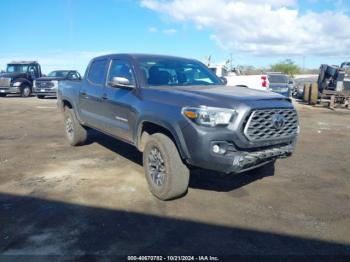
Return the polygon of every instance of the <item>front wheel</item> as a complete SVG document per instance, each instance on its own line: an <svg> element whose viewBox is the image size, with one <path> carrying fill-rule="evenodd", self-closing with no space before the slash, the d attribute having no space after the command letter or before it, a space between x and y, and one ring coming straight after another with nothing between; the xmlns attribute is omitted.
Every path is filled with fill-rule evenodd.
<svg viewBox="0 0 350 262"><path fill-rule="evenodd" d="M168 136L160 133L156 133L149 137L148 141L146 143L145 149L143 153L143 164L147 181L149 186L149 188L153 195L162 200L166 200L173 199L182 195L187 191L189 180L189 170L185 164L184 164L174 143Z"/></svg>
<svg viewBox="0 0 350 262"><path fill-rule="evenodd" d="M81 145L85 143L87 139L87 130L81 125L76 117L74 112L73 109L66 107L64 113L64 118L66 135L70 145L75 146Z"/></svg>
<svg viewBox="0 0 350 262"><path fill-rule="evenodd" d="M21 87L21 96L24 97L29 97L31 93L31 89L30 86L26 85L25 85Z"/></svg>

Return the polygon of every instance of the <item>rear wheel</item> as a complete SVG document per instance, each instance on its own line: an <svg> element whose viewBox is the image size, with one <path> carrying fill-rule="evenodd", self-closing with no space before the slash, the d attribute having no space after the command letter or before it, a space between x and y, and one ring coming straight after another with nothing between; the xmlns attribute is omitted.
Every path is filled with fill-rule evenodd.
<svg viewBox="0 0 350 262"><path fill-rule="evenodd" d="M87 139L87 130L81 125L76 117L74 112L73 109L71 109L67 107L65 107L64 115L65 129L67 138L70 144L70 145L75 146L81 145L85 143Z"/></svg>
<svg viewBox="0 0 350 262"><path fill-rule="evenodd" d="M31 89L30 86L26 85L25 85L21 87L21 96L24 97L29 97L31 93Z"/></svg>
<svg viewBox="0 0 350 262"><path fill-rule="evenodd" d="M189 170L183 162L175 145L169 137L160 133L152 134L146 143L145 149L143 153L143 164L147 181L149 186L149 188L153 195L162 200L169 200L183 195L187 190L189 182Z"/></svg>
<svg viewBox="0 0 350 262"><path fill-rule="evenodd" d="M37 95L38 100L39 99L42 99L46 97L43 95Z"/></svg>
<svg viewBox="0 0 350 262"><path fill-rule="evenodd" d="M6 97L7 94L1 93L0 92L0 97Z"/></svg>

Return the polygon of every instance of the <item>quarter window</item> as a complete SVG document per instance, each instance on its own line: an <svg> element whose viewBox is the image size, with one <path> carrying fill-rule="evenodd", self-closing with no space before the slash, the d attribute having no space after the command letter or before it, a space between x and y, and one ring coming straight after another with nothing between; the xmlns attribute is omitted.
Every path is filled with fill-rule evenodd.
<svg viewBox="0 0 350 262"><path fill-rule="evenodd" d="M102 85L104 82L105 73L107 62L107 60L97 60L93 62L92 63L89 70L88 76L88 80L94 84L98 85Z"/></svg>

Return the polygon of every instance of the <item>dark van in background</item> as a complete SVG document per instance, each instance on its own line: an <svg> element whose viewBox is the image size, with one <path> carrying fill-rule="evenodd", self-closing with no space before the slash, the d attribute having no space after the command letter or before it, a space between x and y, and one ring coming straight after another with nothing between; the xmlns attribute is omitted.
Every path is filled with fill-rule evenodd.
<svg viewBox="0 0 350 262"><path fill-rule="evenodd" d="M287 75L280 73L268 73L267 76L268 76L269 84L269 89L273 92L274 92L278 93L287 97L291 97L291 89L289 83L290 80L289 79Z"/></svg>

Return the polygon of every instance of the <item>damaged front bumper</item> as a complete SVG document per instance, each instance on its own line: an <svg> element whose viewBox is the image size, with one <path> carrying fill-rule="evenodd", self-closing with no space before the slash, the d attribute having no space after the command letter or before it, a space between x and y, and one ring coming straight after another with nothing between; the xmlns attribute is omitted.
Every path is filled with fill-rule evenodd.
<svg viewBox="0 0 350 262"><path fill-rule="evenodd" d="M249 170L254 169L266 164L274 161L281 158L285 158L292 155L294 151L295 147L295 141L287 144L276 145L259 149L247 151L237 149L233 144L224 142L213 142L211 148L215 145L217 145L225 151L223 154L211 152L204 155L202 151L200 158L192 158L189 163L189 164L211 170L224 173L241 173Z"/></svg>

